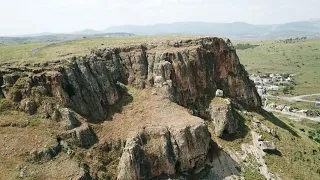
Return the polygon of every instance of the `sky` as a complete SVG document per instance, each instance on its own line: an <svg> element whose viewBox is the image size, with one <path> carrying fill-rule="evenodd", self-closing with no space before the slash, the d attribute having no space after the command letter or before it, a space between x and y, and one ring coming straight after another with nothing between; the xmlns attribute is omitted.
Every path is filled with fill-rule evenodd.
<svg viewBox="0 0 320 180"><path fill-rule="evenodd" d="M43 32L64 33L88 29L102 30L108 27L118 25L141 25L187 21L220 22L245 22L253 24L276 24L309 19L320 18L320 0L230 0L226 1L220 0L0 0L0 36L5 36L27 34L39 33Z"/></svg>

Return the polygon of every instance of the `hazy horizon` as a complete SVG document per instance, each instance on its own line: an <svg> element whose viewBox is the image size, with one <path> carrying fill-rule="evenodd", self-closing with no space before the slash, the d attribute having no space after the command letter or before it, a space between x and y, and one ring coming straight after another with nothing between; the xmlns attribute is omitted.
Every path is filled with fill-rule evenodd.
<svg viewBox="0 0 320 180"><path fill-rule="evenodd" d="M30 1L17 0L7 1L1 0L2 4L0 7L0 19L2 23L0 30L0 36L8 36L48 32L55 33L68 33L88 29L102 30L111 26L128 25L150 25L155 24L194 21L224 23L241 22L245 22L251 24L278 24L320 18L320 12L314 7L320 7L320 1L316 0L306 0L303 4L297 0L271 0L266 2L261 0L245 0L240 2L239 0L232 0L225 2L214 0L155 0L151 1L143 0L71 0L66 1L62 0L51 1L45 0L28 0Z"/></svg>

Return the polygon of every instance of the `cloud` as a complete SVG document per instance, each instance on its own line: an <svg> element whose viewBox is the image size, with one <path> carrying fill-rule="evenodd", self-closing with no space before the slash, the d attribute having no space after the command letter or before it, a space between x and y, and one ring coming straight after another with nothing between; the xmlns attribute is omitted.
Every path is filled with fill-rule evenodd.
<svg viewBox="0 0 320 180"><path fill-rule="evenodd" d="M167 23L181 21L200 21L223 22L232 22L239 21L256 24L271 23L279 23L320 17L320 12L315 8L320 6L320 0L305 0L305 4L298 0L231 0L227 1L215 0L9 0L1 0L0 13L0 21L3 25L0 29L0 35L30 33L46 31L55 32L67 32L90 28L95 29L103 29L109 26L115 25L132 24L144 24Z"/></svg>

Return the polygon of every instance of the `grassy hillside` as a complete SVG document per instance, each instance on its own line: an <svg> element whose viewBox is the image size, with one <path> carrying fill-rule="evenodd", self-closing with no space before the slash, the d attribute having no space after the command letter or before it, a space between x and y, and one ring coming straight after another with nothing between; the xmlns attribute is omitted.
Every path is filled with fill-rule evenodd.
<svg viewBox="0 0 320 180"><path fill-rule="evenodd" d="M106 33L98 32L94 33L93 30L91 33L85 30L85 31L78 32L75 34L62 34L44 33L38 34L28 35L21 37L0 37L0 46L15 45L46 42L58 42L64 41L79 40L85 38L95 38L110 37L133 36L133 34L127 33Z"/></svg>
<svg viewBox="0 0 320 180"><path fill-rule="evenodd" d="M153 43L164 42L168 40L177 40L195 38L200 36L134 36L130 37L113 37L103 38L89 39L85 39L74 41L69 41L63 44L55 46L51 46L40 51L34 56L32 56L32 50L36 48L40 48L51 43L49 43L23 44L25 45L0 46L0 63L9 62L32 62L39 61L56 60L63 59L77 55L82 55L89 54L91 50L95 48L114 47L129 45L137 45L143 43Z"/></svg>
<svg viewBox="0 0 320 180"><path fill-rule="evenodd" d="M281 156L273 155L267 155L265 158L267 165L271 172L277 173L284 179L294 179L298 180L309 179L320 179L320 169L318 165L320 161L320 144L313 139L319 138L320 124L318 123L306 120L299 122L293 122L288 119L284 117L277 115L285 125L289 127L298 134L296 136L286 130L281 128L274 123L274 121L265 121L265 123L268 127L277 130L278 139L267 134L264 134L266 140L274 141L278 149L281 153ZM310 131L313 133L312 139L308 137Z"/></svg>
<svg viewBox="0 0 320 180"><path fill-rule="evenodd" d="M249 44L254 45L259 45L259 46L242 50L238 48L237 53L240 58L241 63L245 65L246 69L250 73L269 73L291 73L296 74L295 78L297 85L293 92L296 94L320 93L320 39L313 39L313 40L309 40L292 43L288 43L272 41L254 42L249 42ZM235 42L234 45L239 43L244 44L243 42Z"/></svg>

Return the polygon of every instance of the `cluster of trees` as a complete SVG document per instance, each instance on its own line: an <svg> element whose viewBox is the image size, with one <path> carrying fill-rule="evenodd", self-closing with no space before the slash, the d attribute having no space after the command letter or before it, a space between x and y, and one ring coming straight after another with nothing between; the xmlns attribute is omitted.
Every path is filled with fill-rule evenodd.
<svg viewBox="0 0 320 180"><path fill-rule="evenodd" d="M252 45L248 43L246 44L238 44L234 46L236 49L243 50L251 48L254 48L260 45Z"/></svg>
<svg viewBox="0 0 320 180"><path fill-rule="evenodd" d="M305 40L308 38L306 37L300 37L302 38L296 37L297 38L292 38L283 40L275 41L281 43L287 43L285 44L292 43L293 43Z"/></svg>
<svg viewBox="0 0 320 180"><path fill-rule="evenodd" d="M292 94L292 90L294 90L294 85L290 84L286 84L283 88L282 90L284 94Z"/></svg>

